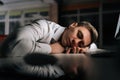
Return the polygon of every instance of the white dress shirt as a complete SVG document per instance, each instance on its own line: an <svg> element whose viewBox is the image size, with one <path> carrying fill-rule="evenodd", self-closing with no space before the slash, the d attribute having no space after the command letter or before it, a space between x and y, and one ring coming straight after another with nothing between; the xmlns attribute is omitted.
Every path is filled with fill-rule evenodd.
<svg viewBox="0 0 120 80"><path fill-rule="evenodd" d="M39 77L46 77L50 78L59 77L63 75L64 73L62 69L55 63L56 64L49 64L49 63L45 65L41 66L35 65L31 65L27 64L24 58L26 56L30 54L39 54L43 55L40 53L46 54L46 56L51 52L51 48L49 44L50 44L51 40L53 39L57 41L58 40L65 29L65 27L63 27L53 22L45 20L38 20L38 21L32 24L22 27L21 27L15 31L13 32L15 33L10 34L4 42L1 48L2 52L1 50L2 56L4 56L10 58L11 58L6 66L10 68L12 68L16 71L20 73L25 74L33 75ZM40 60L43 61L43 62L46 60L40 58ZM35 61L32 59L30 59L30 61ZM48 62L51 60L47 60ZM39 60L37 61L38 63L39 61Z"/></svg>
<svg viewBox="0 0 120 80"><path fill-rule="evenodd" d="M52 38L57 41L58 40L65 29L65 27L63 27L53 22L45 20L38 20L37 22L30 25L29 25L22 27L21 27L14 32L14 33L9 36L8 40L5 41L7 42L4 42L8 44L4 45L5 47L5 49L9 50L9 54L8 52L6 53L5 54L9 56L20 56L30 53L43 53L47 54L51 52L51 48L49 44L50 44Z"/></svg>

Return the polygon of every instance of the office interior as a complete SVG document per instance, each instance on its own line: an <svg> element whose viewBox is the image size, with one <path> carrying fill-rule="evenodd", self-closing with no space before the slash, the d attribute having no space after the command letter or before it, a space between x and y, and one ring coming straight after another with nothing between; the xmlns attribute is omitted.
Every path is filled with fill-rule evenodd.
<svg viewBox="0 0 120 80"><path fill-rule="evenodd" d="M0 36L0 42L6 36L14 30L12 29L18 28L16 27L24 26L32 21L36 19L47 19L58 23L63 26L68 27L70 23L75 22L86 21L84 20L91 22L99 32L99 38L97 42L97 45L101 48L105 47L111 43L115 38L115 34L117 27L120 10L119 1L115 0L105 0L101 1L95 0L70 0L72 1L64 0L33 0L35 1L31 0L1 0L0 9Z"/></svg>
<svg viewBox="0 0 120 80"><path fill-rule="evenodd" d="M120 2L119 0L0 0L0 45L4 40L13 30L18 28L19 27L24 26L28 24L37 19L45 19L53 21L65 27L68 27L70 23L75 22L88 21L92 23L98 31L99 35L99 37L96 43L99 49L110 50L116 51L117 49L117 54L119 53L120 45ZM120 69L118 69L118 65L120 68L120 64L117 63L120 61L120 60L117 56L117 61L116 58L114 63L114 59L108 58L112 61L111 64L105 60L104 60L100 61L98 59L98 62L102 63L102 61L105 63L102 64L102 69L99 70L104 70L106 71L108 67L108 72L107 79L106 77L102 75L103 79L101 80L116 80L120 79L119 74L120 76ZM112 74L110 69L114 68L113 72ZM102 57L107 58L106 56L102 55ZM114 74L114 73L116 74L112 77L109 76L111 76ZM104 67L103 65L105 65L105 69ZM113 67L109 67L107 66L111 66ZM114 67L112 66L114 65L115 65ZM101 67L97 68L98 69Z"/></svg>

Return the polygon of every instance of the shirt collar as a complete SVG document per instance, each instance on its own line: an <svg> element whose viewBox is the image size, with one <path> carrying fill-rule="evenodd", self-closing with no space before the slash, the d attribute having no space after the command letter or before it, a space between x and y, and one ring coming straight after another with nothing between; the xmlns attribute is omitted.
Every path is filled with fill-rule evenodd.
<svg viewBox="0 0 120 80"><path fill-rule="evenodd" d="M57 42L58 40L64 31L65 29L65 27L60 27L57 31L56 29L55 35L54 33L53 37Z"/></svg>

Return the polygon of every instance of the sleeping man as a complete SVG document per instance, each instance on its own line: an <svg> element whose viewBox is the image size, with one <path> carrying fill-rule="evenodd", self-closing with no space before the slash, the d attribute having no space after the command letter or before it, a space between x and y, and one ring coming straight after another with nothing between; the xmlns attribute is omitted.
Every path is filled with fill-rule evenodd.
<svg viewBox="0 0 120 80"><path fill-rule="evenodd" d="M83 53L87 52L90 48L91 44L95 42L97 40L98 36L98 34L96 30L89 22L85 21L82 22L78 24L79 23L71 23L69 27L65 27L61 26L60 25L50 21L46 20L38 20L26 26L22 27L19 28L9 35L7 38L4 42L1 48L2 57L16 57L21 56L23 57L29 54L35 54L33 53L44 54L55 54L62 53L66 54L75 53L73 54L79 53ZM59 66L50 64L45 66L29 66L27 69L25 68L26 64L25 64L21 66L16 62L14 65L18 65L21 70L19 70L15 69L19 72L23 72L22 71L26 73L33 74L38 76L51 77L58 77L65 74ZM51 70L52 68L52 72Z"/></svg>

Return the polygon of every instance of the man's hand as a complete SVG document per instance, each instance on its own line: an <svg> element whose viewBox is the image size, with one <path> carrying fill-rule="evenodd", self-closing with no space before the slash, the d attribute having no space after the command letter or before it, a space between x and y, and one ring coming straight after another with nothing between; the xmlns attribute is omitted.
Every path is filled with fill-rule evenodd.
<svg viewBox="0 0 120 80"><path fill-rule="evenodd" d="M58 42L54 43L50 45L52 50L51 52L52 54L61 53L65 50L63 46Z"/></svg>
<svg viewBox="0 0 120 80"><path fill-rule="evenodd" d="M72 47L68 48L67 47L66 52L67 54L72 53L76 54L79 53L83 53L87 52L88 48L89 47L82 48L78 47L74 47L70 48Z"/></svg>

